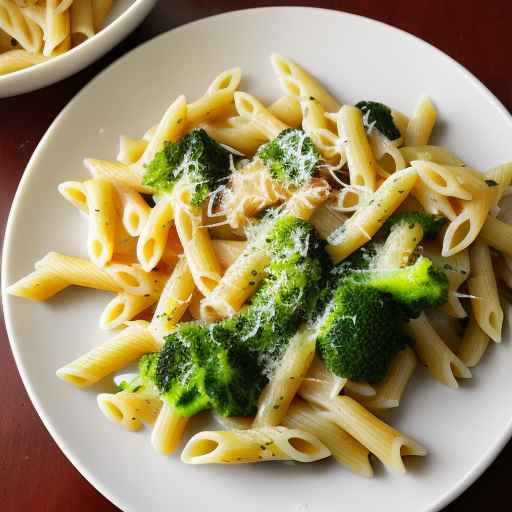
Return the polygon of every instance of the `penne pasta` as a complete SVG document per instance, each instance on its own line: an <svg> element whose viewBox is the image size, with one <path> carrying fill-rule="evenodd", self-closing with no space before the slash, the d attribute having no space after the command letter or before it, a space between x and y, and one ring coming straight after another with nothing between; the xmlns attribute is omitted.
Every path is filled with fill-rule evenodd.
<svg viewBox="0 0 512 512"><path fill-rule="evenodd" d="M175 212L175 226L187 260L195 285L203 295L207 296L215 289L221 279L222 269L215 253L208 229L203 226L201 208L191 205L191 188L186 184L180 184L174 188L173 197Z"/></svg>
<svg viewBox="0 0 512 512"><path fill-rule="evenodd" d="M143 295L134 295L126 292L122 292L109 302L100 316L99 325L101 329L106 330L114 329L123 325L127 322L132 320L158 301L158 295L154 293L150 293Z"/></svg>
<svg viewBox="0 0 512 512"><path fill-rule="evenodd" d="M416 182L417 176L415 169L410 168L399 172L387 178L375 194L372 201L366 206L358 211L338 229L329 236L327 251L335 263L340 262L368 241L405 199Z"/></svg>
<svg viewBox="0 0 512 512"><path fill-rule="evenodd" d="M158 350L158 344L146 327L133 323L111 339L99 345L82 356L57 370L57 377L80 388L91 386L108 375L126 366L143 355Z"/></svg>
<svg viewBox="0 0 512 512"><path fill-rule="evenodd" d="M432 162L443 165L454 166L461 166L465 164L460 158L445 148L440 146L430 145L421 145L417 146L404 146L399 149L407 164L417 160Z"/></svg>
<svg viewBox="0 0 512 512"><path fill-rule="evenodd" d="M378 170L378 166L374 156L364 128L361 110L356 107L345 105L341 109L338 116L338 133L342 133L345 140L345 151L348 164L351 185L356 186L363 187L371 191L376 191L376 179Z"/></svg>
<svg viewBox="0 0 512 512"><path fill-rule="evenodd" d="M508 256L512 256L512 226L490 215L489 215L484 222L480 232L480 238L490 246Z"/></svg>
<svg viewBox="0 0 512 512"><path fill-rule="evenodd" d="M116 162L86 158L84 160L84 164L94 178L106 180L111 182L117 185L124 186L131 188L138 192L148 194L152 194L156 192L153 188L142 184L142 176L134 171L131 167L118 162Z"/></svg>
<svg viewBox="0 0 512 512"><path fill-rule="evenodd" d="M283 424L286 428L301 430L310 433L320 440L329 450L333 456L338 462L357 474L367 477L373 476L373 470L369 461L369 452L367 448L362 445L352 437L324 416L319 409L297 398L291 404L286 416L283 420Z"/></svg>
<svg viewBox="0 0 512 512"><path fill-rule="evenodd" d="M164 254L166 248L168 236L172 225L175 213L172 204L172 196L166 193L151 210L137 242L137 258L144 270L149 272L158 265Z"/></svg>
<svg viewBox="0 0 512 512"><path fill-rule="evenodd" d="M14 49L0 54L0 76L13 72L21 70L46 61L47 58L39 54L34 54L22 49Z"/></svg>
<svg viewBox="0 0 512 512"><path fill-rule="evenodd" d="M458 388L458 383L455 377L466 378L471 378L471 372L457 356L450 349L439 336L430 324L423 312L418 318L410 321L406 326L406 330L414 340L414 349L421 361L428 369L432 376L442 383L452 388Z"/></svg>
<svg viewBox="0 0 512 512"><path fill-rule="evenodd" d="M468 324L466 328L461 342L458 348L457 354L461 361L469 368L475 367L479 363L489 344L489 337L480 327L475 318L471 316Z"/></svg>
<svg viewBox="0 0 512 512"><path fill-rule="evenodd" d="M503 311L500 304L496 279L492 260L489 248L484 242L477 240L470 249L471 267L471 276L468 282L468 289L471 296L471 300L473 315L482 330L495 342L500 342L503 322Z"/></svg>
<svg viewBox="0 0 512 512"><path fill-rule="evenodd" d="M173 406L170 405L164 400L152 432L151 439L151 443L155 451L160 454L165 455L172 453L177 447L181 439L186 426L188 422L188 418L180 415Z"/></svg>
<svg viewBox="0 0 512 512"><path fill-rule="evenodd" d="M103 27L105 23L107 17L112 7L113 0L91 0L93 15L93 21L96 33L99 32Z"/></svg>
<svg viewBox="0 0 512 512"><path fill-rule="evenodd" d="M131 169L137 174L141 176L145 173L146 166L152 161L158 151L162 149L165 142L174 142L180 138L184 133L188 118L187 107L185 96L181 95L170 105L164 114L142 155L136 163L131 165Z"/></svg>
<svg viewBox="0 0 512 512"><path fill-rule="evenodd" d="M114 196L114 189L109 181L96 179L84 182L84 188L87 198L89 223L88 246L88 250L89 258L97 265L101 267L106 265L112 258L114 252L116 225L118 221L115 209Z"/></svg>
<svg viewBox="0 0 512 512"><path fill-rule="evenodd" d="M394 408L398 407L406 387L412 376L417 366L417 359L412 349L407 347L396 355L384 379L375 386L375 394L362 402L364 406L372 410L380 410Z"/></svg>
<svg viewBox="0 0 512 512"><path fill-rule="evenodd" d="M255 428L280 425L310 366L315 354L315 346L316 338L314 330L303 326L290 341L277 369L260 396L258 404L258 409L253 426Z"/></svg>
<svg viewBox="0 0 512 512"><path fill-rule="evenodd" d="M282 131L289 127L267 109L253 96L247 93L238 91L234 93L234 99L236 108L240 116L244 118L252 124L256 130L260 132L262 136L269 140L275 138Z"/></svg>
<svg viewBox="0 0 512 512"><path fill-rule="evenodd" d="M188 442L183 450L181 458L184 463L197 464L220 463L224 464L243 463L250 463L274 460L294 460L298 462L311 462L328 457L331 453L317 438L306 432L279 427L267 427L259 429L203 432L194 435Z"/></svg>
<svg viewBox="0 0 512 512"><path fill-rule="evenodd" d="M295 97L299 101L303 98L312 97L319 101L326 111L331 112L337 112L341 106L318 81L295 62L290 59L276 53L271 56L272 66L279 80L282 89L285 94Z"/></svg>
<svg viewBox="0 0 512 512"><path fill-rule="evenodd" d="M159 299L157 306L150 324L150 329L156 339L163 343L163 338L172 331L174 327L179 321L189 306L192 297L195 290L195 286L186 257L182 257L178 262L172 274L166 284Z"/></svg>
<svg viewBox="0 0 512 512"><path fill-rule="evenodd" d="M217 239L213 239L212 242L215 253L220 264L224 269L226 269L233 265L237 259L243 252L248 242L241 241L223 240Z"/></svg>
<svg viewBox="0 0 512 512"><path fill-rule="evenodd" d="M332 400L326 404L327 410L322 414L349 434L376 456L383 464L398 473L405 473L405 467L403 461L403 456L424 456L427 452L421 445L388 425L373 415L351 397L341 396Z"/></svg>
<svg viewBox="0 0 512 512"><path fill-rule="evenodd" d="M437 117L437 111L429 98L425 96L420 98L414 113L407 127L405 138L405 146L419 146L426 145L428 142Z"/></svg>
<svg viewBox="0 0 512 512"><path fill-rule="evenodd" d="M479 198L469 201L460 201L459 212L455 219L451 221L446 230L443 241L442 256L452 256L467 248L477 237L488 219L488 215L490 204L490 196L487 191Z"/></svg>
<svg viewBox="0 0 512 512"><path fill-rule="evenodd" d="M102 393L98 395L97 400L98 405L101 411L108 420L114 423L129 431L136 431L141 429L144 423L149 425L153 425L157 418L163 402L156 396L150 393L142 392L131 392L121 391L117 393Z"/></svg>
<svg viewBox="0 0 512 512"><path fill-rule="evenodd" d="M118 196L120 200L122 212L122 223L127 233L132 236L139 236L142 232L147 222L150 215L151 209L139 192L123 186L117 186L116 188Z"/></svg>

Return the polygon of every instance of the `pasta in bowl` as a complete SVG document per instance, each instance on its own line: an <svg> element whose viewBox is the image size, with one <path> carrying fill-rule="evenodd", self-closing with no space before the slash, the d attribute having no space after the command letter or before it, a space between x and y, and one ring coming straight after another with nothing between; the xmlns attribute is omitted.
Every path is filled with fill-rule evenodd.
<svg viewBox="0 0 512 512"><path fill-rule="evenodd" d="M202 97L192 102L179 95L155 126L138 139L122 136L116 162L89 158L84 161L93 179L61 183L58 191L88 219L87 259L51 252L35 264L35 271L9 287L8 294L45 301L72 284L116 293L100 319L101 328L116 329L111 339L57 370L58 378L83 389L139 360L139 374L117 377L118 393L100 393L97 404L105 416L130 431L152 425L152 446L162 454L176 450L191 416L211 410L224 430L199 432L188 441L181 455L186 463L245 463L272 460L316 461L331 456L356 473L371 477L370 453L399 474L405 472L404 457L426 455L423 445L378 418L384 410L398 407L419 359L439 382L456 389L492 342L501 342L505 293L492 260L506 263L512 249L507 245L509 226L500 212L512 179L512 164L505 164L480 174L445 148L428 144L438 111L430 100L422 96L411 118L381 103L370 101L340 105L319 82L294 61L274 53L270 59L285 95L269 106L239 89L241 69L228 69L214 79Z"/></svg>
<svg viewBox="0 0 512 512"><path fill-rule="evenodd" d="M1 0L0 5L0 96L8 96L21 93L47 85L75 72L100 56L113 46L142 20L154 4L154 0L73 0Z"/></svg>

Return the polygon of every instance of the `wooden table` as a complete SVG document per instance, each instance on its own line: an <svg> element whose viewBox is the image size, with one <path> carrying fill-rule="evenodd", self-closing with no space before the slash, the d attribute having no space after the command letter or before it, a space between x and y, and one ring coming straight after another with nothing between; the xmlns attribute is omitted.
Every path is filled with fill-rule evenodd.
<svg viewBox="0 0 512 512"><path fill-rule="evenodd" d="M37 511L105 512L118 510L96 491L69 463L48 434L29 401L12 358L3 322L0 322L0 401L2 409L0 416L0 509L4 512ZM324 1L312 2L279 2L279 4L302 4L348 11L383 21L412 33L437 46L468 68L511 110L512 106L512 83L510 70L512 2L507 0L360 0ZM190 21L225 11L251 7L272 5L273 2L161 0L145 22L124 42L93 66L60 83L33 93L0 101L0 225L5 226L11 202L25 166L39 141L55 117L74 95L99 72L120 56L155 35ZM460 511L470 512L483 510L500 497L506 501L509 476L508 470L512 461L512 444L509 444L487 472L462 496L446 509L451 512Z"/></svg>

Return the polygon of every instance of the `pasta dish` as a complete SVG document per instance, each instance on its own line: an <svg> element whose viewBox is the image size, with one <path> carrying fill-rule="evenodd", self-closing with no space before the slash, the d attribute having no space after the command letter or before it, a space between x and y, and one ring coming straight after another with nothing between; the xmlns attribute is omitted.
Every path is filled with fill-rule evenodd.
<svg viewBox="0 0 512 512"><path fill-rule="evenodd" d="M112 6L113 0L0 0L0 75L18 71L46 61L51 58L62 54L93 36L102 29Z"/></svg>
<svg viewBox="0 0 512 512"><path fill-rule="evenodd" d="M320 82L293 60L274 53L270 61L284 94L268 106L240 88L241 68L228 69L214 78L202 97L191 102L182 94L174 100L157 123L138 138L121 135L116 160L84 159L90 180L61 182L57 190L88 221L87 258L50 251L36 263L33 271L6 289L11 295L44 302L69 286L94 288L115 294L99 318L99 328L113 331L110 339L58 369L57 377L80 389L113 377L118 392L98 394L97 403L105 418L130 431L151 427L151 444L158 453L168 454L179 448L190 417L208 410L220 424L219 430L198 432L186 441L180 460L192 464L219 463L231 464L283 460L312 462L331 456L356 474L372 476L371 453L392 471L405 472L404 457L426 455L423 445L382 420L383 412L398 407L419 361L438 382L452 388L469 377L491 342L501 342L507 286L512 286L512 210L510 201L511 163L478 172L446 148L430 143L438 111L428 96L421 97L410 118L386 104L365 99L353 105L339 103ZM139 368L133 374L125 369L134 362Z"/></svg>

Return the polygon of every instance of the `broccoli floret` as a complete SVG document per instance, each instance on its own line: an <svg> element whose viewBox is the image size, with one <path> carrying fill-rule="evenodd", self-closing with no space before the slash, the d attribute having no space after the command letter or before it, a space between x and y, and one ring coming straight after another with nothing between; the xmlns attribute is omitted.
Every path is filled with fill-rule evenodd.
<svg viewBox="0 0 512 512"><path fill-rule="evenodd" d="M221 327L224 341L220 343L216 336L219 330L212 326L210 334L211 342L203 343L199 363L204 367L204 389L210 400L213 408L217 413L223 416L250 416L255 414L258 397L267 381L257 360L248 339L241 343L237 336L237 331L230 331L232 324L227 322Z"/></svg>
<svg viewBox="0 0 512 512"><path fill-rule="evenodd" d="M364 123L366 128L374 127L390 140L394 140L400 138L401 134L394 122L390 108L383 104L378 102L368 101L362 101L354 105L362 111Z"/></svg>
<svg viewBox="0 0 512 512"><path fill-rule="evenodd" d="M405 308L411 317L417 317L423 309L442 305L448 300L448 279L445 273L433 267L432 261L425 257L420 257L413 265L402 268L387 270L370 270L366 272L354 273L351 278L381 292L388 293Z"/></svg>
<svg viewBox="0 0 512 512"><path fill-rule="evenodd" d="M302 130L290 128L282 131L277 137L259 148L257 155L269 168L272 176L277 180L287 185L292 185L299 186L308 181L315 172L321 160L320 154L314 145L312 140Z"/></svg>
<svg viewBox="0 0 512 512"><path fill-rule="evenodd" d="M411 266L389 270L374 269L374 249L370 246L358 251L349 259L333 269L329 285L322 291L319 302L317 348L326 365L339 376L359 380L378 381L384 376L394 355L406 345L407 339L403 332L403 324L411 318L418 316L423 309L446 303L448 295L448 279L443 272L433 268L432 263L428 258L421 257Z"/></svg>
<svg viewBox="0 0 512 512"><path fill-rule="evenodd" d="M257 400L264 386L268 382L269 372L285 350L288 342L295 333L301 319L312 306L320 292L323 268L314 256L321 246L311 225L299 219L285 217L276 221L266 241L274 257L267 270L268 276L245 309L229 318L212 325L197 323L180 324L166 339L163 349L159 354L144 357L140 363L141 376L154 382L165 398L176 407L182 415L189 416L202 410L211 408L224 416L253 415L256 411ZM301 242L293 249L300 238Z"/></svg>
<svg viewBox="0 0 512 512"><path fill-rule="evenodd" d="M382 380L395 354L407 345L407 339L403 332L402 327L406 319L403 308L390 297L366 285L349 279L342 279L336 290L325 314L322 319L317 340L317 349L327 367L337 375L342 377L373 382Z"/></svg>
<svg viewBox="0 0 512 512"><path fill-rule="evenodd" d="M226 180L230 172L229 167L229 151L208 136L204 129L195 129L176 142L165 142L163 149L159 151L148 165L143 180L143 184L153 187L160 191L170 192L178 181L184 177L194 186L194 193L191 201L193 205L200 205L206 197Z"/></svg>
<svg viewBox="0 0 512 512"><path fill-rule="evenodd" d="M384 227L388 229L393 229L397 226L406 225L411 228L418 224L423 228L423 238L435 238L446 223L447 219L440 215L434 215L422 212L411 211L413 212L401 212L393 214L387 221Z"/></svg>

